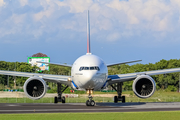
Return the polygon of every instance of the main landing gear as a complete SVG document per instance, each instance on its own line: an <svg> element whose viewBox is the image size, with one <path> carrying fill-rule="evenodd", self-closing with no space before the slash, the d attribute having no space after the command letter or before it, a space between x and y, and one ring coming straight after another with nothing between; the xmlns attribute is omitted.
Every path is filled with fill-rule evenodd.
<svg viewBox="0 0 180 120"><path fill-rule="evenodd" d="M87 90L87 93L89 93L89 97L88 95L89 100L86 101L86 106L94 106L95 105L95 101L91 99L93 99L94 98L90 95L92 94L92 90Z"/></svg>
<svg viewBox="0 0 180 120"><path fill-rule="evenodd" d="M114 103L118 103L118 101L122 101L122 103L125 103L125 96L121 96L122 94L122 87L123 83L122 82L118 83L117 84L113 86L112 84L111 87L117 92L118 96L114 96ZM116 88L117 88L117 89L116 90Z"/></svg>
<svg viewBox="0 0 180 120"><path fill-rule="evenodd" d="M58 96L54 97L54 103L56 103L60 102L65 103L65 98L66 97L62 96L62 94L68 87L69 86L63 87L62 84L58 83L57 83L57 90Z"/></svg>

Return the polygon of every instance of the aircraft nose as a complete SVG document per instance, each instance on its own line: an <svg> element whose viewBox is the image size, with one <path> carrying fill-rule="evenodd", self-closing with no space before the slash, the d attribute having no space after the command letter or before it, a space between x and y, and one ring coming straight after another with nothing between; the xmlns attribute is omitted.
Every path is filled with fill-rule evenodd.
<svg viewBox="0 0 180 120"><path fill-rule="evenodd" d="M95 77L97 73L97 71L85 71L83 74L83 75L80 82L82 84L79 84L79 87L86 89L94 89L94 87L96 84L94 80Z"/></svg>
<svg viewBox="0 0 180 120"><path fill-rule="evenodd" d="M92 71L90 72L91 71L87 72L84 74L84 82L87 83L92 83L93 85L93 80L97 74L97 71Z"/></svg>
<svg viewBox="0 0 180 120"><path fill-rule="evenodd" d="M93 78L96 74L96 72L90 72L85 75L86 81L89 81L93 79Z"/></svg>

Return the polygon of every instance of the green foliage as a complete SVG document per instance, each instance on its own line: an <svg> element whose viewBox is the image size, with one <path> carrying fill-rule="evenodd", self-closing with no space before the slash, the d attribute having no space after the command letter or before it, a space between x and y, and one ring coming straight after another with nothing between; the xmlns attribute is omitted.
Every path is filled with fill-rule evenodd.
<svg viewBox="0 0 180 120"><path fill-rule="evenodd" d="M4 89L5 88L3 84L0 84L0 91L3 91Z"/></svg>
<svg viewBox="0 0 180 120"><path fill-rule="evenodd" d="M108 74L111 75L118 74L122 74L138 72L148 71L166 69L172 68L176 68L180 67L180 60L175 59L167 60L162 59L154 64L151 63L147 64L135 64L130 66L130 65L125 64L113 66L108 68ZM163 74L159 75L155 75L151 77L156 81L156 89L167 89L167 91L176 91L176 90L179 86L179 73L170 73L172 74L167 74L163 75ZM23 62L10 62L0 61L0 70L18 71L23 72L30 72L37 73L39 68L35 66L33 68L30 64ZM50 71L43 71L42 74L46 74L65 75L70 75L71 71L71 68L54 65L49 65L50 67ZM17 86L23 86L24 82L29 78L23 77L21 77L9 76L9 84L11 89L14 84L14 80L16 80ZM0 88L3 85L7 85L8 76L6 75L0 75L0 85L1 83ZM124 82L123 89L126 90L132 90L132 85L133 81L126 81L128 82ZM57 86L54 84L49 83L51 90L48 90L49 93L52 93L57 92ZM64 92L66 93L70 93L71 88L69 88ZM84 91L80 91L79 93L84 93Z"/></svg>
<svg viewBox="0 0 180 120"><path fill-rule="evenodd" d="M51 89L46 92L48 93L57 93L57 89Z"/></svg>
<svg viewBox="0 0 180 120"><path fill-rule="evenodd" d="M123 87L124 90L132 90L132 87L133 81L126 81L128 82L124 82Z"/></svg>
<svg viewBox="0 0 180 120"><path fill-rule="evenodd" d="M86 91L79 91L75 90L74 93L75 94L86 94Z"/></svg>
<svg viewBox="0 0 180 120"><path fill-rule="evenodd" d="M130 97L132 97L134 95L133 92L130 92Z"/></svg>
<svg viewBox="0 0 180 120"><path fill-rule="evenodd" d="M175 86L171 85L170 84L166 90L168 92L176 92L177 90L177 88Z"/></svg>
<svg viewBox="0 0 180 120"><path fill-rule="evenodd" d="M156 90L160 90L160 87L156 85Z"/></svg>

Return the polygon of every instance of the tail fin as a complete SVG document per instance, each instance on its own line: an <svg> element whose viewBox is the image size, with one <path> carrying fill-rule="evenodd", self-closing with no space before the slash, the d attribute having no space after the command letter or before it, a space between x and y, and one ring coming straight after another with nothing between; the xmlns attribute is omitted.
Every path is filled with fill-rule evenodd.
<svg viewBox="0 0 180 120"><path fill-rule="evenodd" d="M89 9L87 12L87 53L91 53L90 48L90 27L89 14Z"/></svg>

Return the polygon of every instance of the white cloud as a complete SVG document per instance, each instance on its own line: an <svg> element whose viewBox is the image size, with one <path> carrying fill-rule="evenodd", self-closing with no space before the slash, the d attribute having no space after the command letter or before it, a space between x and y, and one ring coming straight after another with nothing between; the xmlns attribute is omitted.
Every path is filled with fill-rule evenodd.
<svg viewBox="0 0 180 120"><path fill-rule="evenodd" d="M77 1L73 0L67 0L67 4L70 8L70 12L73 13L85 12L84 11L84 10L88 10L89 8L93 3L93 1L91 0L75 0Z"/></svg>
<svg viewBox="0 0 180 120"><path fill-rule="evenodd" d="M19 1L22 7L23 6L24 6L28 4L28 0L19 0Z"/></svg>
<svg viewBox="0 0 180 120"><path fill-rule="evenodd" d="M0 0L0 6L6 5L5 4L4 0Z"/></svg>
<svg viewBox="0 0 180 120"><path fill-rule="evenodd" d="M119 33L115 32L117 33L111 33L107 36L107 40L110 41L115 41L119 39L120 39L120 33Z"/></svg>
<svg viewBox="0 0 180 120"><path fill-rule="evenodd" d="M90 10L91 30L91 35L94 35L95 40L111 41L126 40L133 38L137 36L141 36L145 34L147 38L154 36L155 40L164 39L172 34L177 34L180 29L180 0L161 1L163 0L130 0L126 1L112 0L67 0L63 1L55 0L37 0L33 1L23 0L19 0L19 2L13 2L9 0L4 1L0 0L0 6L6 5L4 7L0 7L0 17L1 15L0 24L0 38L5 37L14 41L13 35L15 35L21 39L21 35L30 36L29 39L44 39L44 35L49 40L57 39L57 37L62 37L67 40L70 39L74 39L74 37L78 37L83 34L86 34L86 10L89 9ZM70 33L73 36L73 37L68 37Z"/></svg>

